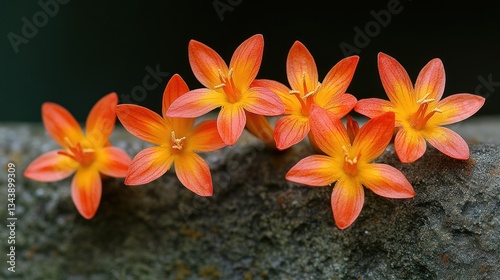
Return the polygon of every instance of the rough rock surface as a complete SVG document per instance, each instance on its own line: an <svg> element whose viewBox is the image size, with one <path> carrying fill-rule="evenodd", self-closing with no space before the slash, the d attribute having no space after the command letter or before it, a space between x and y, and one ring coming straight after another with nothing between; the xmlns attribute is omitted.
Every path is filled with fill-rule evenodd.
<svg viewBox="0 0 500 280"><path fill-rule="evenodd" d="M5 226L0 227L1 268L0 279L302 279L499 279L500 270L500 126L498 118L487 119L477 118L452 127L470 143L471 157L469 161L459 161L448 158L430 147L423 158L412 164L400 164L391 145L379 160L399 168L414 186L417 195L414 199L399 200L380 197L367 190L364 208L355 223L346 230L338 230L333 221L330 206L331 187L313 188L284 181L285 172L300 159L312 153L305 141L283 153L269 151L248 134L234 146L203 155L211 166L214 183L214 197L198 198L182 186L171 171L155 182L139 187L123 186L123 179L106 179L100 209L92 220L84 220L77 212L71 201L69 179L55 183L41 183L23 179L22 173L29 162L42 153L57 147L38 124L0 124L0 163L3 168L10 162L16 163L16 186L15 273L7 271L8 231ZM148 145L118 127L111 140L114 144L127 150L131 156ZM7 224L6 168L0 170L0 219Z"/></svg>

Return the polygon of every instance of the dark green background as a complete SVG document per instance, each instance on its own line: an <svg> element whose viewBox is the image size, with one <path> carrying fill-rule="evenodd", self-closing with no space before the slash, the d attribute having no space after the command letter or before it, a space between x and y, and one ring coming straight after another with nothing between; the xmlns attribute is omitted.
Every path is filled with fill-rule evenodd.
<svg viewBox="0 0 500 280"><path fill-rule="evenodd" d="M187 46L190 39L196 39L214 48L227 62L236 47L245 39L256 33L263 33L265 41L264 59L258 77L278 80L286 84L285 61L289 49L295 40L303 42L315 57L321 79L332 66L345 55L338 46L343 42L354 45L355 28L365 29L366 24L374 20L370 11L384 10L391 1L364 2L360 1L287 1L272 5L268 2L251 0L183 1L84 1L70 0L66 5L59 5L59 11L25 44L21 44L17 55L8 39L9 31L21 35L24 16L32 23L34 15L43 9L36 1L18 1L8 0L0 3L1 35L1 100L0 121L40 121L40 105L46 101L59 103L71 111L79 121L84 121L91 106L102 96L115 90L121 97L120 102L128 102L125 96L131 97L132 89L141 85L149 67L153 69L158 66L162 72L179 73L193 89L201 86L194 78L188 63ZM432 58L439 57L444 61L447 81L444 96L460 92L479 93L488 98L478 115L500 113L498 94L500 90L500 21L495 7L478 1L448 4L414 0L400 0L402 12L392 15L390 23L381 29L361 51L359 64L349 91L359 98L374 97L386 98L381 86L376 66L377 53L382 51L398 59L405 67L414 81L420 69ZM140 100L128 99L159 112L161 96L168 79L164 78ZM476 92L482 78L486 80L490 79L497 84ZM234 5L222 14L222 21L213 4Z"/></svg>

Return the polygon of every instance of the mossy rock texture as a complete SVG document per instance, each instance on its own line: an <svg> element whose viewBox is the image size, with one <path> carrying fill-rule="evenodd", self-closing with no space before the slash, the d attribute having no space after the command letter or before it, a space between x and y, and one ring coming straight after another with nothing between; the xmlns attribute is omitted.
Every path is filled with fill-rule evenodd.
<svg viewBox="0 0 500 280"><path fill-rule="evenodd" d="M211 166L215 194L209 198L198 197L181 185L172 170L156 181L142 186L125 186L122 179L105 179L103 186L103 197L97 214L90 220L83 219L75 209L70 196L70 179L52 183L40 183L23 178L22 174L27 165L41 153L58 148L39 124L0 124L1 185L6 186L6 167L9 162L16 165L16 188L15 273L8 271L8 228L1 226L2 269L0 279L309 279L499 279L500 269L500 118L476 118L452 127L468 141L471 153L470 160L464 161L451 159L429 146L425 155L413 164L400 164L391 144L377 161L393 165L404 173L415 189L416 195L413 199L390 199L378 196L365 188L365 206L355 223L344 231L334 225L330 205L331 187L309 187L288 182L284 178L286 171L302 158L314 153L305 141L283 152L271 151L246 132L236 145L202 155ZM148 145L117 126L110 141L133 156ZM0 188L0 219L7 223L7 188Z"/></svg>

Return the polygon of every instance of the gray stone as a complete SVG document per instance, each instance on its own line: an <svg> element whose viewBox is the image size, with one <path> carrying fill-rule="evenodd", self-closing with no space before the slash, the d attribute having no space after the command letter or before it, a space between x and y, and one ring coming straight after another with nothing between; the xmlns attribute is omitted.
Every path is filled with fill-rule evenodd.
<svg viewBox="0 0 500 280"><path fill-rule="evenodd" d="M22 173L29 162L42 153L57 148L39 124L0 124L0 161L4 168L9 162L16 163L16 228L15 235L16 273L7 272L6 253L2 253L0 278L11 279L318 279L498 279L500 272L500 127L498 118L473 118L452 127L470 143L471 157L468 161L452 160L430 147L423 158L412 164L400 164L391 145L378 160L393 165L402 171L413 185L416 193L415 198L398 200L380 197L367 190L364 208L352 227L340 231L333 222L330 205L331 187L313 188L286 182L283 175L299 160L312 152L305 141L284 152L269 151L247 133L235 146L202 155L211 165L214 184L214 196L210 198L197 197L182 186L172 172L147 185L134 187L124 186L123 179L109 179L105 181L100 209L92 220L85 220L77 212L70 198L70 179L54 183L40 183L23 178ZM133 156L147 145L118 127L110 140ZM1 187L0 192L0 219L7 224L7 188ZM8 250L6 226L1 226L1 248ZM2 187L8 179L3 167L0 176Z"/></svg>

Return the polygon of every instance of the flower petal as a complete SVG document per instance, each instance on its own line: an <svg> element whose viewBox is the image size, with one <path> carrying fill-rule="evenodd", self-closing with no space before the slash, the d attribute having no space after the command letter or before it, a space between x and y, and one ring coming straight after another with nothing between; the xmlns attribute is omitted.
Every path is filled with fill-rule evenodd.
<svg viewBox="0 0 500 280"><path fill-rule="evenodd" d="M394 105L390 101L377 98L365 98L367 99L362 99L358 101L353 110L358 113L368 117L368 118L372 118L382 114L386 112L394 112L395 110Z"/></svg>
<svg viewBox="0 0 500 280"><path fill-rule="evenodd" d="M191 152L186 152L176 158L175 163L175 171L179 180L184 186L198 195L203 196L211 196L213 192L212 180L208 164L201 157L195 153Z"/></svg>
<svg viewBox="0 0 500 280"><path fill-rule="evenodd" d="M212 89L217 85L221 84L219 70L223 73L227 73L228 69L227 65L217 52L216 52L211 48L204 44L195 40L191 40L188 46L188 50L189 62L193 72L198 81L206 87Z"/></svg>
<svg viewBox="0 0 500 280"><path fill-rule="evenodd" d="M282 83L273 80L263 79L256 79L251 85L251 87L263 87L268 89L272 91L277 94L284 104L285 108L284 114L300 114L302 108L301 104L296 97L292 94L290 94L290 89Z"/></svg>
<svg viewBox="0 0 500 280"><path fill-rule="evenodd" d="M274 137L276 144L277 149L282 150L286 149L298 143L304 139L310 131L310 127L309 118L301 115L288 115L283 117L282 117L276 122L274 130Z"/></svg>
<svg viewBox="0 0 500 280"><path fill-rule="evenodd" d="M82 216L87 219L91 219L97 211L98 207L100 203L102 191L102 184L100 175L97 169L91 168L82 168L77 171L72 181L71 188L71 195L74 203L77 209Z"/></svg>
<svg viewBox="0 0 500 280"><path fill-rule="evenodd" d="M274 149L276 148L276 144L274 138L274 133L273 128L266 117L262 115L256 114L246 111L245 110L246 118L246 128L251 134L259 139L266 144L269 148Z"/></svg>
<svg viewBox="0 0 500 280"><path fill-rule="evenodd" d="M390 56L383 53L379 53L378 58L378 67L381 81L386 93L390 100L398 105L403 106L408 106L408 104L412 104L415 102L413 94L413 87L410 79L407 72L399 62Z"/></svg>
<svg viewBox="0 0 500 280"><path fill-rule="evenodd" d="M102 173L109 176L117 178L122 178L126 176L128 171L131 160L130 156L124 151L116 147L106 147L98 151L98 157L96 161L97 165L97 169Z"/></svg>
<svg viewBox="0 0 500 280"><path fill-rule="evenodd" d="M162 101L162 114L165 119L166 117L166 112L169 108L173 101L182 95L188 92L189 89L186 83L179 74L174 74L167 84L164 91Z"/></svg>
<svg viewBox="0 0 500 280"><path fill-rule="evenodd" d="M169 141L170 137L170 130L167 126L163 118L158 114L147 108L138 105L130 104L121 104L116 106L116 113L121 123L128 132L140 139L155 144L160 145Z"/></svg>
<svg viewBox="0 0 500 280"><path fill-rule="evenodd" d="M352 80L355 70L359 60L359 56L351 56L345 58L341 60L335 65L332 68L327 74L324 79L319 90L315 96L315 101L319 104L325 104L335 96L340 95L345 93Z"/></svg>
<svg viewBox="0 0 500 280"><path fill-rule="evenodd" d="M323 152L333 157L339 157L343 159L344 155L342 148L342 146L350 147L350 140L346 129L340 119L338 118L332 113L318 106L313 104L311 111L310 118L311 131L315 142Z"/></svg>
<svg viewBox="0 0 500 280"><path fill-rule="evenodd" d="M24 172L24 176L32 180L43 182L53 182L61 180L66 178L70 176L75 170L78 166L78 163L66 156L62 155L58 153L60 151L51 151L43 154L30 163Z"/></svg>
<svg viewBox="0 0 500 280"><path fill-rule="evenodd" d="M181 118L193 118L198 117L207 113L218 107L222 106L223 104L227 103L227 96L223 93L213 90L202 88L200 89L192 90L186 93L179 97L171 104L169 108L166 112L166 116L170 117Z"/></svg>
<svg viewBox="0 0 500 280"><path fill-rule="evenodd" d="M467 160L470 154L469 149L467 144L462 137L453 131L447 128L443 127L436 127L427 130L423 133L425 138L430 144L443 153L455 159L463 160Z"/></svg>
<svg viewBox="0 0 500 280"><path fill-rule="evenodd" d="M193 129L191 134L187 137L186 142L187 146L186 149L191 151L204 152L209 152L217 150L226 146L226 145L222 140L217 129L217 122L214 120L209 120L200 123Z"/></svg>
<svg viewBox="0 0 500 280"><path fill-rule="evenodd" d="M415 95L416 100L423 98L427 93L431 94L426 98L431 99L429 98L435 99L436 104L440 100L443 94L445 86L445 74L444 67L442 62L439 58L435 58L430 61L423 67L418 76L415 83Z"/></svg>
<svg viewBox="0 0 500 280"><path fill-rule="evenodd" d="M349 94L342 94L335 96L330 99L325 103L322 106L319 102L315 103L334 114L339 118L341 118L348 114L354 107L356 105L357 101L357 100L353 95Z"/></svg>
<svg viewBox="0 0 500 280"><path fill-rule="evenodd" d="M358 174L361 179L361 183L375 193L381 196L391 198L410 198L415 196L414 190L410 183L402 172L392 166L385 164L370 164L365 166L362 170L360 169Z"/></svg>
<svg viewBox="0 0 500 280"><path fill-rule="evenodd" d="M131 163L124 183L132 186L146 184L160 177L168 171L174 160L174 158L171 154L170 147L155 146L146 148L138 153L133 159Z"/></svg>
<svg viewBox="0 0 500 280"><path fill-rule="evenodd" d="M326 186L331 184L339 179L339 174L342 174L341 166L332 157L321 155L312 155L301 160L288 171L286 175L286 179L293 182L311 186Z"/></svg>
<svg viewBox="0 0 500 280"><path fill-rule="evenodd" d="M104 146L107 141L109 137L112 133L114 128L116 119L116 115L115 108L118 102L118 95L113 92L103 97L94 105L89 114L86 121L86 131L87 139L96 147L100 147Z"/></svg>
<svg viewBox="0 0 500 280"><path fill-rule="evenodd" d="M283 114L285 110L284 104L283 103L277 94L266 88L262 87L253 87L247 90L243 101L245 110L257 114L268 116L274 116Z"/></svg>
<svg viewBox="0 0 500 280"><path fill-rule="evenodd" d="M79 124L69 111L68 111L63 107L59 105L54 103L47 102L42 105L42 118L43 122L48 134L62 147L66 148L70 145L74 145L80 141L84 136L81 128ZM66 142L69 141L70 143Z"/></svg>
<svg viewBox="0 0 500 280"><path fill-rule="evenodd" d="M241 135L245 127L246 121L246 117L244 109L240 106L231 104L229 104L223 107L222 107L219 113L217 121L217 125L219 133L223 141L228 145L234 145L237 141Z"/></svg>
<svg viewBox="0 0 500 280"><path fill-rule="evenodd" d="M366 162L370 162L381 154L382 154L392 139L394 131L395 115L393 112L387 112L383 114L368 120L359 130L354 140L352 147L357 151L356 154L360 154L361 158Z"/></svg>
<svg viewBox="0 0 500 280"><path fill-rule="evenodd" d="M336 224L340 229L344 229L350 226L358 217L362 209L364 202L364 191L362 185L355 181L346 178L342 180L337 181L333 189L331 197L331 205L334 218Z"/></svg>
<svg viewBox="0 0 500 280"><path fill-rule="evenodd" d="M484 104L485 98L477 95L471 94L462 93L460 94L454 94L447 97L442 100L438 103L438 108L443 112L439 113L436 113L429 119L428 124L432 126L433 125L445 125L455 123L463 120L468 118L476 113Z"/></svg>
<svg viewBox="0 0 500 280"><path fill-rule="evenodd" d="M421 157L425 153L426 147L426 143L424 137L416 131L412 129L408 129L408 130L401 128L397 133L394 141L394 145L396 153L401 162L406 163L411 163L415 161Z"/></svg>
<svg viewBox="0 0 500 280"><path fill-rule="evenodd" d="M260 67L262 59L264 44L263 36L260 34L256 34L246 40L237 47L231 59L229 68L233 70L233 80L235 85L238 90L242 91L246 90L255 78L256 77Z"/></svg>
<svg viewBox="0 0 500 280"><path fill-rule="evenodd" d="M315 90L318 84L318 77L317 68L313 57L306 47L300 42L296 41L292 46L288 54L286 64L286 70L289 83L292 89L300 91L302 94L306 94L311 91Z"/></svg>

